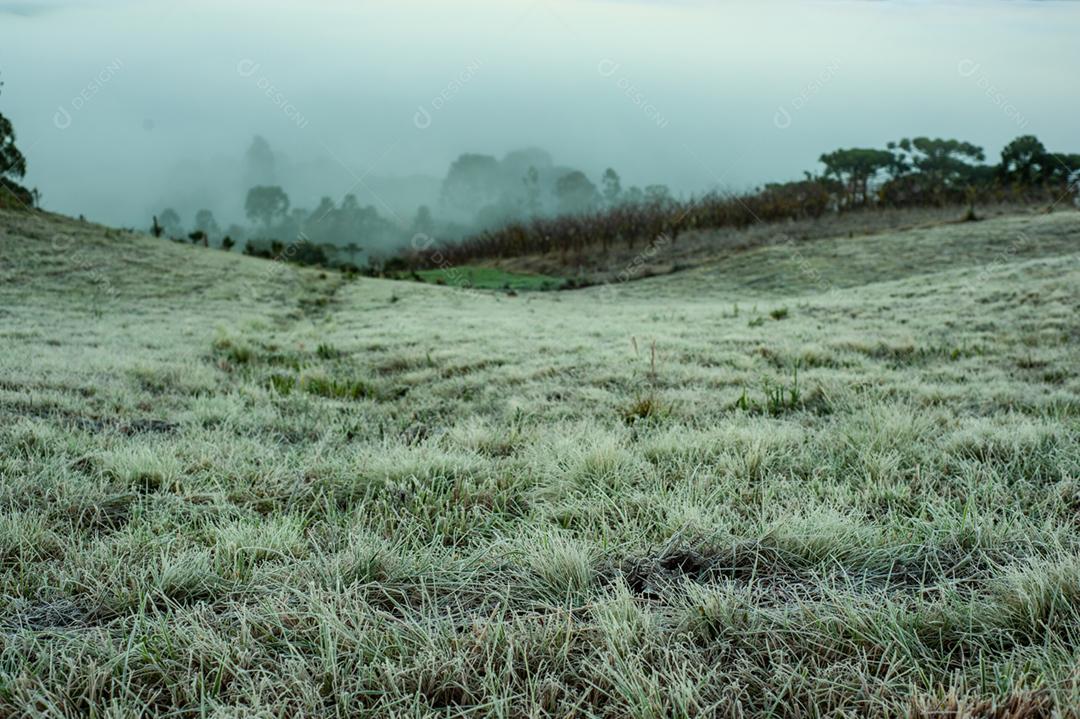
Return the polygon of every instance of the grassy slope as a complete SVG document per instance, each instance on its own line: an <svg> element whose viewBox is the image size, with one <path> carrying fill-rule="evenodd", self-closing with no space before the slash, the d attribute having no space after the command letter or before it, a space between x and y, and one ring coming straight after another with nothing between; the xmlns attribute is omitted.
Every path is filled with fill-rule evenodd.
<svg viewBox="0 0 1080 719"><path fill-rule="evenodd" d="M1066 710L1080 699L1074 669L1080 659L1080 379L1080 214L1067 213L891 235L753 250L726 264L635 283L515 298L364 278L351 284L268 262L117 233L57 218L0 215L0 715L28 708L55 716L123 706L136 713L179 707L192 715L255 706L274 716L348 713L657 716L690 713L806 715L861 711L900 714L985 701ZM77 236L70 252L57 232Z"/></svg>
<svg viewBox="0 0 1080 719"><path fill-rule="evenodd" d="M497 259L486 263L510 272L530 272L584 280L592 284L629 278L636 279L690 269L723 265L738 260L749 249L796 241L816 240L832 238L871 236L883 233L894 236L910 230L923 230L954 225L964 216L967 208L944 207L940 208L900 209L878 208L797 221L764 223L742 230L731 228L681 233L675 242L663 237L647 248L641 239L630 246L620 242L610 246L606 252L596 246L582 252L554 252ZM1007 203L976 208L980 217L998 219L1009 217L1025 218L1048 212L1046 206ZM1053 209L1066 212L1074 211L1068 202L1059 202Z"/></svg>

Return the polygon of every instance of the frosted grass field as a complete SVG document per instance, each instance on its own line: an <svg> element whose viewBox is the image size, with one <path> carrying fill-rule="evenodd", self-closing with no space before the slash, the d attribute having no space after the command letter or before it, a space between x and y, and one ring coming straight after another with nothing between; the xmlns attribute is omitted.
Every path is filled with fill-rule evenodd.
<svg viewBox="0 0 1080 719"><path fill-rule="evenodd" d="M40 716L636 716L1072 716L1080 700L1080 378L1080 213L1060 213L765 247L669 276L577 291L508 295L319 273L50 217L0 212L0 714Z"/></svg>

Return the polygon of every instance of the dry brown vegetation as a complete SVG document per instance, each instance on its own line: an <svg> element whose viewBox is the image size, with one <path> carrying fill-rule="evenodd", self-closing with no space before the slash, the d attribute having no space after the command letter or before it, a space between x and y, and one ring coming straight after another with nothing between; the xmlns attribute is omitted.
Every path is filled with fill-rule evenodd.
<svg viewBox="0 0 1080 719"><path fill-rule="evenodd" d="M647 253L657 244L672 245L687 233L729 235L750 228L769 227L782 234L785 225L835 218L842 204L837 181L822 179L809 179L804 181L770 184L757 191L741 195L712 193L682 202L668 198L626 203L579 213L516 221L457 240L407 249L389 265L413 270L542 256L561 266L564 277L572 267L600 263L612 269L610 254L622 255ZM942 191L916 201L881 201L858 208L856 221L847 221L847 225L889 226L874 214L889 216L920 211L939 217L947 214L972 220L976 218L975 204L996 215L1007 209L1058 206L1070 198L1065 186L1004 186L996 183L982 187L970 187L968 192Z"/></svg>
<svg viewBox="0 0 1080 719"><path fill-rule="evenodd" d="M538 252L486 260L485 264L506 271L565 277L571 286L585 286L603 283L619 283L727 261L747 250L774 245L799 244L813 240L838 237L850 238L909 230L921 230L963 222L965 208L950 205L943 207L896 209L886 208L839 213L828 213L818 218L753 224L746 227L688 231L676 236L655 237L632 247L613 245L604 250L595 246L588 246L577 252ZM1051 205L1024 203L989 204L978 208L979 219L1045 214ZM1070 204L1058 204L1052 211L1074 211Z"/></svg>

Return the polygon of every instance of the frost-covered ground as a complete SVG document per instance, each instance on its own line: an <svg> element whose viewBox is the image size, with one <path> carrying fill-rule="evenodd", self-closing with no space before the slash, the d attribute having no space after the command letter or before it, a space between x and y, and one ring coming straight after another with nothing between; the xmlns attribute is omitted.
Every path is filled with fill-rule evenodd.
<svg viewBox="0 0 1080 719"><path fill-rule="evenodd" d="M1069 711L1080 702L1080 378L1080 213L1065 211L898 233L768 246L687 272L582 291L504 295L318 273L45 216L0 213L0 715L355 716L603 716L912 714Z"/></svg>

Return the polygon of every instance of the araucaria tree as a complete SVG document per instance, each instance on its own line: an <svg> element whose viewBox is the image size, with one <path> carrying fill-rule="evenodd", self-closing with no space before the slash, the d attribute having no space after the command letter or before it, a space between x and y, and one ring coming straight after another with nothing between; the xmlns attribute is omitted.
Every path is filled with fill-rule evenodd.
<svg viewBox="0 0 1080 719"><path fill-rule="evenodd" d="M975 163L982 162L985 158L983 149L969 142L953 139L918 137L910 141L905 139L898 143L898 147L906 156L906 160L914 170L926 178L935 189L942 190L955 189L970 182Z"/></svg>
<svg viewBox="0 0 1080 719"><path fill-rule="evenodd" d="M826 177L839 181L844 187L844 206L849 207L863 205L868 202L871 183L876 179L881 172L893 166L895 159L892 153L886 150L863 148L849 148L823 154L819 159L826 167Z"/></svg>
<svg viewBox="0 0 1080 719"><path fill-rule="evenodd" d="M1052 178L1055 168L1054 158L1047 151L1042 142L1032 135L1018 136L1002 150L1000 170L1003 179L1024 186L1040 184Z"/></svg>

